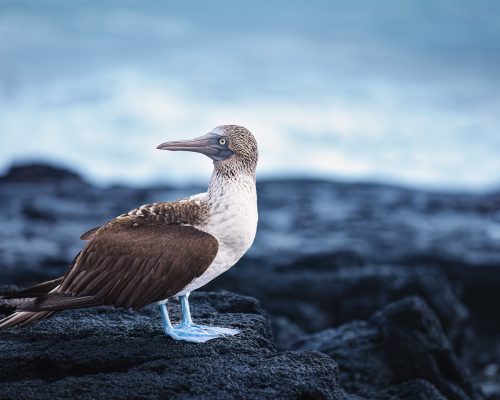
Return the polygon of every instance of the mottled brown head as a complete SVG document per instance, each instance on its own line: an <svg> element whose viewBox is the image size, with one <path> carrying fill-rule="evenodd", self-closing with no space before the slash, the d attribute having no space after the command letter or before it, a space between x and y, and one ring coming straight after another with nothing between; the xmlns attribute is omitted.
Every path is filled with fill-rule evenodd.
<svg viewBox="0 0 500 400"><path fill-rule="evenodd" d="M233 175L239 172L255 173L258 157L257 143L250 131L243 127L235 125L223 125L215 128L207 134L196 139L183 141L166 142L156 148L174 151L192 151L202 153L213 159L216 170L224 173Z"/></svg>
<svg viewBox="0 0 500 400"><path fill-rule="evenodd" d="M254 173L255 171L258 159L258 154L257 143L254 137L250 131L242 126L232 125L222 125L211 131L213 133L219 136L219 143L225 143L228 149L232 151L232 155L224 159L215 162L216 168L229 167L237 169L244 169Z"/></svg>

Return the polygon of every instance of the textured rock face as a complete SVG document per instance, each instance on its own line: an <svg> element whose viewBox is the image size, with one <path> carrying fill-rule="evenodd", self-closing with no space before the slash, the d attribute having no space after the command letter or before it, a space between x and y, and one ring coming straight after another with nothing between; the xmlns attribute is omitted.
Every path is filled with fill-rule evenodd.
<svg viewBox="0 0 500 400"><path fill-rule="evenodd" d="M314 350L278 353L271 340L268 320L255 299L224 293L193 293L192 298L192 310L197 323L237 327L243 332L236 337L217 339L201 345L174 341L164 336L156 307L146 308L139 313L103 308L63 312L51 319L30 327L0 333L0 399L115 398L165 398L228 399L237 398L262 399L343 399L338 382L338 367L331 357ZM172 310L174 318L178 317L179 309L175 305ZM4 304L0 311L7 312L9 307Z"/></svg>
<svg viewBox="0 0 500 400"><path fill-rule="evenodd" d="M427 302L440 321L452 342L458 347L464 332L464 326L468 318L468 310L457 297L445 276L434 268L407 268L396 266L373 266L326 268L319 268L315 264L299 263L295 266L269 267L264 275L260 266L251 264L238 266L207 286L215 289L224 287L237 292L258 298L265 309L273 315L273 328L276 334L277 343L283 348L287 348L292 340L298 336L297 329L312 332L339 325L354 319L365 319L385 305L408 296L419 296ZM252 282L252 286L245 283Z"/></svg>
<svg viewBox="0 0 500 400"><path fill-rule="evenodd" d="M426 304L418 298L408 298L389 305L372 316L369 320L351 322L340 327L305 336L295 344L295 348L300 350L315 349L332 356L339 363L341 384L348 393L355 394L364 399L405 399L452 400L483 399L481 392L472 381L467 371L458 360L441 328L440 323Z"/></svg>

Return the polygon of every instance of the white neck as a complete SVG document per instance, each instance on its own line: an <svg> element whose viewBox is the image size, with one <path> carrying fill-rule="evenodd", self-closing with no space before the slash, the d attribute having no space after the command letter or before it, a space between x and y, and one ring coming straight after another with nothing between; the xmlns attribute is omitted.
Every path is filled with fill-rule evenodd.
<svg viewBox="0 0 500 400"><path fill-rule="evenodd" d="M214 207L224 206L223 200L230 200L225 197L237 195L239 196L248 196L256 202L256 194L255 173L240 173L235 176L229 176L220 172L216 169L214 169L208 189L209 204Z"/></svg>
<svg viewBox="0 0 500 400"><path fill-rule="evenodd" d="M240 173L235 178L229 178L227 175L218 173L216 169L212 176L208 190L208 204L210 208L210 215L206 228L210 233L214 234L217 239L233 247L243 254L250 246L254 239L256 230L258 217L257 210L257 196L256 191L255 176L251 174Z"/></svg>

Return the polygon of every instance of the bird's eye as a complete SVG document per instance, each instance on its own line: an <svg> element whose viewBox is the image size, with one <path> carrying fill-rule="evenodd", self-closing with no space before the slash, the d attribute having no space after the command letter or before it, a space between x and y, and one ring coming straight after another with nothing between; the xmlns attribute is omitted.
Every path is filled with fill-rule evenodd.
<svg viewBox="0 0 500 400"><path fill-rule="evenodd" d="M227 141L227 139L223 137L222 136L219 140L219 144L223 146L226 145Z"/></svg>

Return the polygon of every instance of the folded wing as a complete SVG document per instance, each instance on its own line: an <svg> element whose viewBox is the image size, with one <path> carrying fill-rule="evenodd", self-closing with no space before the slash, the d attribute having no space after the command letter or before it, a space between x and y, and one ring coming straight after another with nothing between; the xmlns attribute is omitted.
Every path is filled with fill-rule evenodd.
<svg viewBox="0 0 500 400"><path fill-rule="evenodd" d="M128 308L139 309L148 304L162 300L176 295L194 279L203 274L213 261L218 251L218 242L215 237L192 226L180 224L166 224L156 218L146 218L142 215L127 215L117 218L93 233L92 238L78 256L58 287L55 291L42 295L19 308L24 311L52 311L100 305L111 305Z"/></svg>

